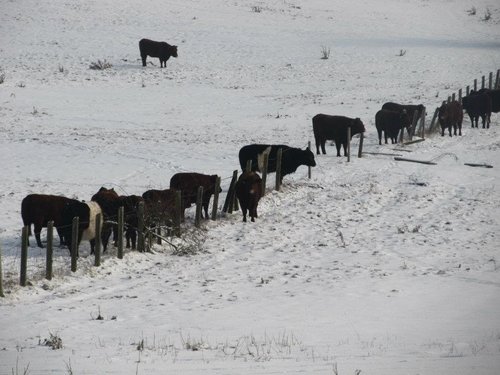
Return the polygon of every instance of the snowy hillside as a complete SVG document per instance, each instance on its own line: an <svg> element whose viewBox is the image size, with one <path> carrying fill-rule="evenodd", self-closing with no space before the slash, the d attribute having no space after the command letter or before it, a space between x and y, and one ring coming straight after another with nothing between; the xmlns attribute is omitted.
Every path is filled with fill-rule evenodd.
<svg viewBox="0 0 500 375"><path fill-rule="evenodd" d="M498 374L500 370L500 155L500 114L493 114L491 129L472 129L466 117L461 138L436 135L409 146L378 145L373 116L385 101L426 104L429 114L447 97L500 67L500 7L495 1L435 0L293 0L71 1L3 0L0 17L0 158L3 167L0 182L0 239L5 297L0 299L0 374L422 374ZM238 169L238 149L249 143L283 143L302 148L313 139L311 119L317 112L361 118L366 127L365 150L433 161L438 165L403 163L382 155L337 159L333 145L318 157L310 181L305 166L286 178L280 193L269 189L259 205L259 219L243 224L241 213L226 215L194 232L188 225L189 235L199 251L193 256L173 256L170 246L155 246L152 253L128 252L118 261L115 248L108 249L99 268L94 267L87 242L81 246L78 272L70 273L68 249L56 248L53 281L44 280L45 249L29 248L28 287L19 287L21 200L29 193L57 194L87 200L102 186L113 187L121 194L139 194L151 188L164 189L175 172L190 171L221 175L224 197L234 169ZM143 37L178 45L179 55L160 70L158 59L148 57L148 67L142 68L137 42ZM88 68L100 59L113 65L101 71ZM463 163L489 163L493 168L470 168ZM194 211L188 211L187 224L193 220ZM322 59L322 50L331 52L328 59Z"/></svg>

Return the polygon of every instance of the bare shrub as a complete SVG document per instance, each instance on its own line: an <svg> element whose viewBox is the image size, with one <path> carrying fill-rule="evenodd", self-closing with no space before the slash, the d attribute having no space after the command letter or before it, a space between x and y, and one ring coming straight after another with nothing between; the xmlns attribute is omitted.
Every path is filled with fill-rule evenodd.
<svg viewBox="0 0 500 375"><path fill-rule="evenodd" d="M58 69L60 73L64 73L65 71L65 69L63 65L59 64Z"/></svg>
<svg viewBox="0 0 500 375"><path fill-rule="evenodd" d="M491 11L487 8L484 15L482 20L486 22L490 20L492 16Z"/></svg>
<svg viewBox="0 0 500 375"><path fill-rule="evenodd" d="M97 60L97 62L93 62L90 64L89 69L94 70L103 70L112 68L112 64L108 62L105 60Z"/></svg>
<svg viewBox="0 0 500 375"><path fill-rule="evenodd" d="M261 13L262 11L262 7L260 6L252 6L251 8L252 12L257 13Z"/></svg>
<svg viewBox="0 0 500 375"><path fill-rule="evenodd" d="M470 15L476 15L477 11L475 7L473 6L471 9L467 10L467 13Z"/></svg>
<svg viewBox="0 0 500 375"><path fill-rule="evenodd" d="M49 339L45 339L42 345L47 346L54 350L61 349L63 348L62 341L62 339L58 336L51 333L48 334L50 334L50 338Z"/></svg>
<svg viewBox="0 0 500 375"><path fill-rule="evenodd" d="M327 46L322 46L321 49L321 59L325 60L328 59L329 59L330 53L330 48L325 47Z"/></svg>
<svg viewBox="0 0 500 375"><path fill-rule="evenodd" d="M3 84L5 80L5 74L4 72L0 72L0 84Z"/></svg>
<svg viewBox="0 0 500 375"><path fill-rule="evenodd" d="M406 54L406 50L400 49L400 51L398 55L397 56L401 57L405 55Z"/></svg>

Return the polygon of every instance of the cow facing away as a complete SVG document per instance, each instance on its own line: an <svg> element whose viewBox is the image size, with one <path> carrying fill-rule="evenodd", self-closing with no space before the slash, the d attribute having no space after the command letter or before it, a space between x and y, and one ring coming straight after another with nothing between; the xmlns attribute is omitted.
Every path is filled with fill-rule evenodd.
<svg viewBox="0 0 500 375"><path fill-rule="evenodd" d="M120 196L120 205L124 207L124 221L126 228L125 227L126 247L129 248L136 249L138 221L138 208L140 203L145 201L142 197L134 195L128 196Z"/></svg>
<svg viewBox="0 0 500 375"><path fill-rule="evenodd" d="M145 225L152 228L158 224L163 225L172 226L175 213L175 201L176 191L172 189L158 190L153 189L147 191L142 194L142 198L144 199L144 207Z"/></svg>
<svg viewBox="0 0 500 375"><path fill-rule="evenodd" d="M91 197L91 201L97 202L101 208L104 216L102 219L103 223L102 236L101 234L103 249L103 251L106 251L111 231L113 232L113 243L117 244L118 226L115 224L109 224L106 222L117 222L118 218L118 210L121 205L121 201L118 195L113 188L107 190L105 187L101 187L98 192Z"/></svg>
<svg viewBox="0 0 500 375"><path fill-rule="evenodd" d="M242 171L246 170L247 161L251 160L252 167L251 170L262 172L263 166L264 155L268 154L268 173L276 172L277 156L278 150L282 148L281 180L282 182L284 176L295 172L299 166L303 165L312 167L316 166L314 155L308 147L304 150L284 145L253 144L242 147L239 152L239 160Z"/></svg>
<svg viewBox="0 0 500 375"><path fill-rule="evenodd" d="M489 128L492 109L492 100L490 96L484 92L478 92L472 91L469 95L462 98L462 102L463 108L469 116L471 123L471 127L478 127L479 116L482 120L482 127L485 128L485 127Z"/></svg>
<svg viewBox="0 0 500 375"><path fill-rule="evenodd" d="M388 142L388 138L390 138L392 143L397 143L398 136L399 132L410 126L410 121L408 116L406 112L399 112L382 109L376 113L375 120L377 132L378 132L379 144L380 146L382 143L382 132L384 135L386 145Z"/></svg>
<svg viewBox="0 0 500 375"><path fill-rule="evenodd" d="M178 173L172 176L170 180L170 189L178 190L181 191L182 203L182 213L187 208L191 207L191 203L196 203L198 189L201 185L203 187L202 206L205 213L205 218L208 219L208 208L211 197L215 192L216 183L218 175L207 175L199 173L192 173ZM221 192L220 186L218 191Z"/></svg>
<svg viewBox="0 0 500 375"><path fill-rule="evenodd" d="M83 202L73 199L71 199L65 206L63 211L61 228L66 244L71 252L71 246L73 238L72 235L72 225L74 216L79 218L79 224L77 236L77 244L79 245L82 240L89 240L91 247L91 254L94 254L96 230L96 217L99 213L102 218L102 211L98 203L93 201L87 202ZM98 229L102 230L102 219L101 222L101 227Z"/></svg>
<svg viewBox="0 0 500 375"><path fill-rule="evenodd" d="M21 207L21 214L24 226L29 226L30 232L31 235L31 224L34 224L34 232L37 244L40 248L44 247L41 241L40 235L42 227L47 227L48 221L53 221L59 236L61 246L65 244L64 234L60 227L62 223L62 219L63 211L67 203L72 199L61 196L38 194L29 194L22 200Z"/></svg>
<svg viewBox="0 0 500 375"><path fill-rule="evenodd" d="M169 44L165 42L160 42L154 41L147 39L141 39L139 42L139 46L142 63L145 68L146 64L146 60L147 56L160 58L160 68L166 67L166 62L171 56L177 58L178 56L177 50L177 46Z"/></svg>
<svg viewBox="0 0 500 375"><path fill-rule="evenodd" d="M249 172L245 171L238 179L235 186L235 193L243 213L243 222L246 222L246 216L248 212L252 222L258 217L257 210L258 203L262 195L262 178L256 173L251 171Z"/></svg>
<svg viewBox="0 0 500 375"><path fill-rule="evenodd" d="M500 112L500 89L488 89L484 88L486 89L481 89L476 93L481 94L483 93L489 96L491 100L491 112L497 113Z"/></svg>
<svg viewBox="0 0 500 375"><path fill-rule="evenodd" d="M457 128L460 136L462 135L461 131L463 118L463 111L462 107L460 103L456 101L453 101L449 103L443 103L439 109L438 116L442 131L441 132L442 137L447 128L449 133L450 138L452 135L452 126L454 130L454 135L457 135Z"/></svg>
<svg viewBox="0 0 500 375"><path fill-rule="evenodd" d="M347 130L350 126L351 130L351 137L359 133L365 132L365 128L362 122L359 118L355 118L355 119L343 116L335 116L323 114L317 114L312 118L314 136L318 156L320 153L320 145L323 154L326 154L325 145L327 140L331 140L335 141L337 152L337 156L340 157L340 150L342 145L344 149L344 156L347 156L347 142L348 144Z"/></svg>

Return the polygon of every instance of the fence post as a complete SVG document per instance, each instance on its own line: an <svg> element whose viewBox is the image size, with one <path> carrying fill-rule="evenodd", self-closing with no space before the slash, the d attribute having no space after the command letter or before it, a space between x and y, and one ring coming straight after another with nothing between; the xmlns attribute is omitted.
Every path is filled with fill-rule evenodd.
<svg viewBox="0 0 500 375"><path fill-rule="evenodd" d="M466 88L466 95L467 97L470 93L470 88L469 84Z"/></svg>
<svg viewBox="0 0 500 375"><path fill-rule="evenodd" d="M432 132L434 130L435 122L437 118L439 112L439 108L440 107L436 108L433 116L431 122L429 129L429 132Z"/></svg>
<svg viewBox="0 0 500 375"><path fill-rule="evenodd" d="M236 180L236 179L238 172L239 171L235 170L234 169L232 179L226 197L223 207L223 212L228 213L232 212L232 197ZM230 210L229 212L230 208L231 206L231 212Z"/></svg>
<svg viewBox="0 0 500 375"><path fill-rule="evenodd" d="M157 228L156 232L157 236L157 245L162 245L161 231L161 227L159 222Z"/></svg>
<svg viewBox="0 0 500 375"><path fill-rule="evenodd" d="M347 162L350 162L350 152L351 134L351 128L350 125L347 129Z"/></svg>
<svg viewBox="0 0 500 375"><path fill-rule="evenodd" d="M195 227L199 228L201 219L203 202L203 186L199 186L198 189L197 193L196 206L195 223Z"/></svg>
<svg viewBox="0 0 500 375"><path fill-rule="evenodd" d="M181 233L180 226L181 226L182 206L182 199L181 192L182 191L178 190L175 193L175 205L173 223L174 228L173 232L176 237L180 237Z"/></svg>
<svg viewBox="0 0 500 375"><path fill-rule="evenodd" d="M409 138L410 142L412 140L416 130L416 128L418 121L418 111L415 111L413 115L410 131Z"/></svg>
<svg viewBox="0 0 500 375"><path fill-rule="evenodd" d="M456 98L456 97L455 93L452 93L452 100L450 101L454 102Z"/></svg>
<svg viewBox="0 0 500 375"><path fill-rule="evenodd" d="M462 89L459 89L458 94L458 98L460 105L462 102Z"/></svg>
<svg viewBox="0 0 500 375"><path fill-rule="evenodd" d="M312 175L312 167L310 166L308 166L308 179L311 179ZM311 141L308 141L308 145L307 149L310 150L311 150Z"/></svg>
<svg viewBox="0 0 500 375"><path fill-rule="evenodd" d="M2 266L2 254L1 245L0 247L0 297L5 297L3 290L3 283Z"/></svg>
<svg viewBox="0 0 500 375"><path fill-rule="evenodd" d="M248 160L247 161L245 171L248 172L250 172L252 169L252 160L250 159Z"/></svg>
<svg viewBox="0 0 500 375"><path fill-rule="evenodd" d="M26 226L22 229L21 252L21 260L20 281L20 285L22 286L26 286L27 272L27 266L28 244L28 240L29 228L30 227Z"/></svg>
<svg viewBox="0 0 500 375"><path fill-rule="evenodd" d="M493 85L493 72L490 72L489 75L489 79L488 88L490 89L494 88L492 87Z"/></svg>
<svg viewBox="0 0 500 375"><path fill-rule="evenodd" d="M496 81L495 88L500 88L500 69L498 69L497 72L496 77Z"/></svg>
<svg viewBox="0 0 500 375"><path fill-rule="evenodd" d="M117 247L118 247L117 251L117 255L118 259L123 259L123 254L124 248L123 250L124 226L124 206L120 206L118 210L118 230L117 237L118 235Z"/></svg>
<svg viewBox="0 0 500 375"><path fill-rule="evenodd" d="M426 109L424 106L424 109L421 114L421 118L420 122L421 126L421 138L424 139L425 139L425 121L426 113Z"/></svg>
<svg viewBox="0 0 500 375"><path fill-rule="evenodd" d="M358 153L358 158L361 158L362 157L362 153L364 137L364 132L361 132L360 135L360 139Z"/></svg>
<svg viewBox="0 0 500 375"><path fill-rule="evenodd" d="M94 254L95 259L94 260L94 266L99 267L101 264L102 238L101 239L102 230L102 226L101 224L102 220L102 216L101 214L97 214L95 219L96 231Z"/></svg>
<svg viewBox="0 0 500 375"><path fill-rule="evenodd" d="M477 91L477 79L474 79L474 91Z"/></svg>
<svg viewBox="0 0 500 375"><path fill-rule="evenodd" d="M78 246L79 234L79 217L75 217L73 218L72 227L72 232L71 253L71 271L76 273L77 269Z"/></svg>
<svg viewBox="0 0 500 375"><path fill-rule="evenodd" d="M276 169L276 185L275 189L278 191L280 190L281 182L281 174L282 154L282 148L279 148L277 152Z"/></svg>
<svg viewBox="0 0 500 375"><path fill-rule="evenodd" d="M145 243L144 230L145 226L144 219L144 202L139 202L137 210L138 221L137 236L137 249L140 253L145 251Z"/></svg>
<svg viewBox="0 0 500 375"><path fill-rule="evenodd" d="M485 87L485 77L483 74L482 79L481 88L484 89Z"/></svg>
<svg viewBox="0 0 500 375"><path fill-rule="evenodd" d="M53 226L54 222L50 220L47 224L47 238L46 259L46 274L45 278L48 280L51 280L53 275Z"/></svg>
<svg viewBox="0 0 500 375"><path fill-rule="evenodd" d="M451 96L448 96L447 103L450 103L451 101Z"/></svg>
<svg viewBox="0 0 500 375"><path fill-rule="evenodd" d="M263 157L264 157L263 163L262 178L262 196L264 196L266 191L266 187L268 170L269 155L268 153L264 153Z"/></svg>
<svg viewBox="0 0 500 375"><path fill-rule="evenodd" d="M402 145L404 138L404 127L402 127L401 130L400 139L399 141Z"/></svg>
<svg viewBox="0 0 500 375"><path fill-rule="evenodd" d="M221 181L221 177L217 175L214 193L213 204L212 210L212 214L211 219L215 221L216 219L217 221L217 213L219 197L219 193Z"/></svg>
<svg viewBox="0 0 500 375"><path fill-rule="evenodd" d="M231 191L231 193L229 199L229 208L228 212L232 214L236 206L235 205L236 198L235 191L235 185L238 178L238 171L236 170L234 171L233 172L233 177L234 183L233 188Z"/></svg>

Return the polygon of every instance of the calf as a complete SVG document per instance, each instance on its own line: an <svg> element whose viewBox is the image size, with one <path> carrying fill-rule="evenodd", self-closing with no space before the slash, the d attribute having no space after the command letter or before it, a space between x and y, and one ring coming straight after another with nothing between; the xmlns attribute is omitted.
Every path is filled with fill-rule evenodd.
<svg viewBox="0 0 500 375"><path fill-rule="evenodd" d="M158 190L153 190L145 191L142 195L144 202L145 225L152 227L158 224L163 224L171 226L175 215L175 197L176 193L174 189Z"/></svg>
<svg viewBox="0 0 500 375"><path fill-rule="evenodd" d="M73 218L75 217L79 217L79 224L77 236L77 244L79 245L82 240L89 240L91 247L91 254L94 254L96 230L96 216L100 213L102 218L102 210L98 203L93 201L87 202L83 202L73 199L66 203L63 210L61 230L62 230L66 244L71 252L71 246L73 238L72 228ZM102 221L99 229L102 230Z"/></svg>
<svg viewBox="0 0 500 375"><path fill-rule="evenodd" d="M31 224L34 224L34 232L37 244L40 248L44 247L41 241L40 235L42 227L47 227L48 221L53 221L59 236L61 247L65 242L63 232L60 227L62 223L62 216L64 207L72 199L61 196L38 194L29 194L22 200L21 207L21 214L24 226L28 226L31 236Z"/></svg>
<svg viewBox="0 0 500 375"><path fill-rule="evenodd" d="M201 185L203 188L202 204L205 214L205 218L208 219L208 209L211 196L215 193L215 190L217 175L208 175L197 173L176 173L170 180L170 189L178 190L181 191L182 201L182 212L191 206L191 203L196 203L198 189ZM219 187L219 193L221 190Z"/></svg>
<svg viewBox="0 0 500 375"><path fill-rule="evenodd" d="M365 127L359 118L355 118L355 119L342 116L334 116L323 114L317 114L312 118L314 136L318 156L320 153L320 145L323 154L326 154L325 145L327 140L334 140L336 145L337 152L337 156L340 157L341 144L344 149L344 156L347 156L347 142L348 144L347 130L350 126L351 130L351 137L359 133L365 132Z"/></svg>
<svg viewBox="0 0 500 375"><path fill-rule="evenodd" d="M489 128L490 122L490 118L492 110L492 102L491 97L484 92L481 93L472 91L469 95L462 98L462 102L463 108L469 116L471 123L471 127L478 127L478 122L480 116L482 120L482 128Z"/></svg>
<svg viewBox="0 0 500 375"><path fill-rule="evenodd" d="M246 165L248 160L251 160L252 166L251 170L262 172L263 166L264 155L268 154L268 172L272 173L276 171L277 157L278 150L282 148L281 177L281 182L284 176L295 172L299 166L303 165L312 167L316 166L314 155L308 147L303 150L285 145L251 144L242 147L239 152L239 160L242 171L246 171Z"/></svg>
<svg viewBox="0 0 500 375"><path fill-rule="evenodd" d="M258 217L257 210L258 203L262 195L262 179L258 174L252 171L248 172L245 171L238 179L235 186L235 192L243 213L243 222L246 222L246 216L248 212L252 222Z"/></svg>
<svg viewBox="0 0 500 375"><path fill-rule="evenodd" d="M406 126L407 130L410 125L410 121L408 116L405 111L399 112L382 109L376 113L375 120L377 132L378 132L379 144L380 146L382 143L382 132L384 133L385 143L388 144L388 137L390 138L392 143L397 143L398 134L400 130L402 131Z"/></svg>
<svg viewBox="0 0 500 375"><path fill-rule="evenodd" d="M177 50L177 46L169 44L165 42L160 42L154 41L147 39L141 39L139 42L139 48L143 66L146 66L146 59L148 55L152 57L158 57L160 61L160 68L166 67L166 63L168 59L172 56L176 58L178 57Z"/></svg>
<svg viewBox="0 0 500 375"><path fill-rule="evenodd" d="M462 135L461 131L463 118L463 112L462 107L460 103L456 101L453 101L449 103L444 102L439 109L439 121L442 129L441 134L443 137L446 127L448 130L450 138L452 135L452 126L454 130L454 135L457 135L457 128L460 136Z"/></svg>

